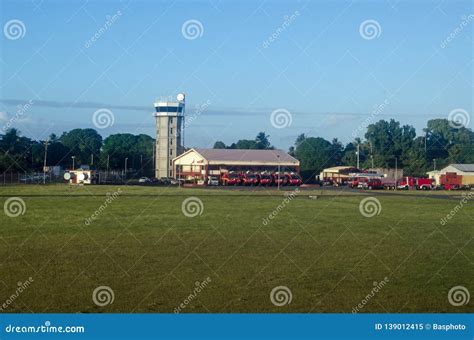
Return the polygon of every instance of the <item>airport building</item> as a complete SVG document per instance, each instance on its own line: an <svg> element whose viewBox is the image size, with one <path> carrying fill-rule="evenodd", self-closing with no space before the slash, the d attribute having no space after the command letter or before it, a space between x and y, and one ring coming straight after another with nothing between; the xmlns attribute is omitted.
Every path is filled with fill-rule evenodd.
<svg viewBox="0 0 474 340"><path fill-rule="evenodd" d="M299 172L300 168L300 162L289 154L281 150L252 150L230 149L218 149L192 148L172 160L173 165L174 177L189 180L205 181L210 176L220 176L225 173L230 171L243 172L247 171L258 172L266 171L273 172L278 171Z"/></svg>

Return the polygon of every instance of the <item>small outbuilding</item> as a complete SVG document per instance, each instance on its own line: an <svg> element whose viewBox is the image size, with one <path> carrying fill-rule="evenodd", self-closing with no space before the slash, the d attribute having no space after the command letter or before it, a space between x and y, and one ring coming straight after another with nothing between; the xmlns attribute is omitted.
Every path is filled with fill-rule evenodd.
<svg viewBox="0 0 474 340"><path fill-rule="evenodd" d="M440 170L436 170L428 172L427 173L430 178L434 179L437 185L450 184L454 184L464 186L474 186L474 164L451 164L446 167Z"/></svg>
<svg viewBox="0 0 474 340"><path fill-rule="evenodd" d="M336 166L334 167L326 168L322 171L321 171L319 176L319 180L324 181L328 181L333 183L342 184L348 181L353 173L359 173L360 170L353 166Z"/></svg>

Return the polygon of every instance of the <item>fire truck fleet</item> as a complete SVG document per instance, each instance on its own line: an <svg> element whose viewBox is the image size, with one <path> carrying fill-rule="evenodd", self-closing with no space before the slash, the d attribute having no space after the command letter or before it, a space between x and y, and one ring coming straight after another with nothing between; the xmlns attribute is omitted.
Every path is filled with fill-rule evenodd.
<svg viewBox="0 0 474 340"><path fill-rule="evenodd" d="M357 174L351 174L351 175L347 184L352 188L367 189L387 189L392 190L396 189L403 190L429 190L436 189L434 183L432 179L425 178L409 177L404 177L397 181L393 179L388 179L379 174L365 173L361 173Z"/></svg>
<svg viewBox="0 0 474 340"><path fill-rule="evenodd" d="M209 183L209 185L214 185L233 186L239 185L248 186L300 186L302 183L302 179L297 173L291 172L273 173L275 172L263 172L259 173L253 172L228 172L223 174L220 178L220 184L218 180L218 182L214 184Z"/></svg>

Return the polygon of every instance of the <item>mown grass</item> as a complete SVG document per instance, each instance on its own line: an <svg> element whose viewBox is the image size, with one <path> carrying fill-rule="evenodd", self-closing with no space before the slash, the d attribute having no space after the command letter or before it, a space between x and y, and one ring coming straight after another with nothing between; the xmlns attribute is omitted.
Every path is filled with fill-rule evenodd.
<svg viewBox="0 0 474 340"><path fill-rule="evenodd" d="M117 186L72 187L59 185L43 187L26 185L0 188L2 206L8 195L21 197L27 206L25 214L15 218L0 214L0 305L16 292L18 282L24 282L31 276L34 282L4 308L4 312L172 312L194 291L195 285L209 277L211 282L182 308L181 312L351 312L371 291L375 283L387 277L389 282L364 305L360 312L472 312L472 303L457 308L448 303L448 291L454 286L463 285L473 294L473 232L474 210L470 201L444 227L439 221L459 203L455 198L450 200L404 196L376 196L382 207L380 214L368 219L359 212L359 204L366 195L338 196L338 192L326 192L317 199L308 199L309 194L322 194L319 190L299 192L294 199L284 201L284 194L276 191L220 190L120 186L122 194L102 209L108 194L118 190ZM92 300L92 293L97 286L110 286L116 298L112 304L100 308ZM280 308L272 304L269 294L275 286L287 286L293 294L291 303ZM182 211L182 203L189 196L199 197L203 204L202 215L187 218ZM90 226L84 221L98 210L102 210ZM280 211L266 225L261 221L275 210Z"/></svg>

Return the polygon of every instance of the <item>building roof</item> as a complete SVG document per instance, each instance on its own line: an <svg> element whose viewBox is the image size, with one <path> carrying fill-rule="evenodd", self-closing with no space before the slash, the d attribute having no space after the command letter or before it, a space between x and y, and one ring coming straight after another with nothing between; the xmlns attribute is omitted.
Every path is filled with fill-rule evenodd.
<svg viewBox="0 0 474 340"><path fill-rule="evenodd" d="M258 150L236 149L217 149L195 148L188 151L193 150L205 158L207 162L217 164L245 164L278 165L276 164L298 166L300 162L299 161L282 150Z"/></svg>
<svg viewBox="0 0 474 340"><path fill-rule="evenodd" d="M330 172L337 173L341 171L342 170L348 170L357 169L353 166L336 166L334 167L326 168L322 171L325 172Z"/></svg>
<svg viewBox="0 0 474 340"><path fill-rule="evenodd" d="M474 172L474 164L450 164L450 166L451 166L459 170L459 171L466 172Z"/></svg>

